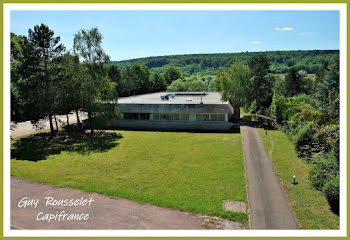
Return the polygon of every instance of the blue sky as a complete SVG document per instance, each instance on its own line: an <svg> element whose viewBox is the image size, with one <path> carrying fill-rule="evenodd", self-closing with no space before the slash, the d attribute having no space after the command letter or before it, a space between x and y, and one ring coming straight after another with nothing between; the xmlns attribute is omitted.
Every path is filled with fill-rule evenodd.
<svg viewBox="0 0 350 240"><path fill-rule="evenodd" d="M281 50L337 49L339 49L339 11L11 11L11 32L27 36L29 28L41 23L47 24L60 37L62 42L68 49L72 48L74 35L81 29L85 29L93 27L98 27L103 36L103 48L113 61L143 57L165 55L199 53L212 53Z"/></svg>

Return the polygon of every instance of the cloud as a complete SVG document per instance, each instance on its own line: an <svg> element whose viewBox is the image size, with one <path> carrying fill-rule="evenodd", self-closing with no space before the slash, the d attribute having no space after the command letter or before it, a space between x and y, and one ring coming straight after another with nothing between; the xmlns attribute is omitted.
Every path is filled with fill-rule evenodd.
<svg viewBox="0 0 350 240"><path fill-rule="evenodd" d="M260 41L253 41L251 42L249 43L251 44L255 44L253 45L262 44L264 43Z"/></svg>
<svg viewBox="0 0 350 240"><path fill-rule="evenodd" d="M299 36L311 36L312 34L312 32L300 32L296 34Z"/></svg>
<svg viewBox="0 0 350 240"><path fill-rule="evenodd" d="M293 31L294 29L295 28L289 27L287 27L279 28L278 27L274 29L277 31Z"/></svg>

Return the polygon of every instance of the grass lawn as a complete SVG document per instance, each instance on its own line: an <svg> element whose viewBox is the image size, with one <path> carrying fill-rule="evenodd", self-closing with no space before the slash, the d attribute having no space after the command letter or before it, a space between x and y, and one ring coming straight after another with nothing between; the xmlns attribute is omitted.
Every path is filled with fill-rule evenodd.
<svg viewBox="0 0 350 240"><path fill-rule="evenodd" d="M309 167L303 160L298 157L294 149L294 145L290 142L285 134L280 131L268 131L268 135L265 135L265 130L259 129L263 141L267 152L274 162L275 170L287 194L287 197L296 214L299 221L304 229L339 229L339 216L331 212L326 199L321 192L313 188L308 177ZM296 175L296 181L298 184L294 186L291 183L293 175Z"/></svg>
<svg viewBox="0 0 350 240"><path fill-rule="evenodd" d="M223 200L231 200L246 201L245 182L241 135L236 133L182 133L127 131L96 132L95 137L82 136L68 137L61 132L51 143L47 142L48 132L15 139L12 143L11 175L57 185L63 187L77 188L85 191L101 193L113 197L124 198L166 207L224 217L247 225L248 218L246 214L241 213L225 212L222 209Z"/></svg>

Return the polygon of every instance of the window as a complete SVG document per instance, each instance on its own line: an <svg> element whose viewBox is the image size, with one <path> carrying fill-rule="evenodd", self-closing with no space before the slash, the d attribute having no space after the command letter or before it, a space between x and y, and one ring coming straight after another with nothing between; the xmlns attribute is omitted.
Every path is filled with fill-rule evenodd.
<svg viewBox="0 0 350 240"><path fill-rule="evenodd" d="M189 120L189 114L177 114L161 113L153 113L153 120L160 120L164 121L171 120ZM141 118L141 113L140 116Z"/></svg>
<svg viewBox="0 0 350 240"><path fill-rule="evenodd" d="M168 120L168 114L160 114L160 120Z"/></svg>
<svg viewBox="0 0 350 240"><path fill-rule="evenodd" d="M149 120L150 116L149 118L149 113L140 113L140 120Z"/></svg>
<svg viewBox="0 0 350 240"><path fill-rule="evenodd" d="M173 120L180 120L180 114L173 114Z"/></svg>
<svg viewBox="0 0 350 240"><path fill-rule="evenodd" d="M196 120L199 121L209 121L209 114L196 114Z"/></svg>
<svg viewBox="0 0 350 240"><path fill-rule="evenodd" d="M180 117L181 120L189 120L189 114L181 114Z"/></svg>
<svg viewBox="0 0 350 240"><path fill-rule="evenodd" d="M225 121L225 115L223 114L211 114L210 116L210 120L213 121Z"/></svg>
<svg viewBox="0 0 350 240"><path fill-rule="evenodd" d="M153 120L159 120L159 116L160 118L159 113L154 113L153 116Z"/></svg>

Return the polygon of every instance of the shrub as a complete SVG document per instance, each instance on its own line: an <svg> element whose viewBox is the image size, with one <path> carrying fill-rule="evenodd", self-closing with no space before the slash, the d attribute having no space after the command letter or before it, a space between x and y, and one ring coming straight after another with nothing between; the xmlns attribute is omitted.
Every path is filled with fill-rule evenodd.
<svg viewBox="0 0 350 240"><path fill-rule="evenodd" d="M325 152L334 152L335 157L339 160L339 143L340 135L339 128L339 124L330 124L332 125L328 125L324 126L317 131L315 135L318 140L323 147Z"/></svg>
<svg viewBox="0 0 350 240"><path fill-rule="evenodd" d="M319 143L319 142L315 136L315 131L314 122L307 122L303 124L297 123L298 122L293 122L289 121L288 124L289 129L288 134L289 134L292 141L295 145L295 148L299 156L309 162L312 160L312 156L317 153L322 152L323 148Z"/></svg>
<svg viewBox="0 0 350 240"><path fill-rule="evenodd" d="M314 164L311 168L309 175L312 184L316 189L320 190L324 187L326 183L335 178L339 173L339 166L337 158L335 157L333 152L331 152L326 154L322 153L315 154L312 159Z"/></svg>
<svg viewBox="0 0 350 240"><path fill-rule="evenodd" d="M332 211L337 214L339 214L339 189L340 183L339 176L337 176L337 177L326 183L323 188L323 192L325 195L330 206Z"/></svg>

